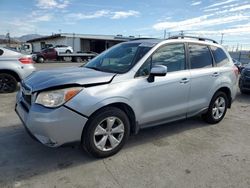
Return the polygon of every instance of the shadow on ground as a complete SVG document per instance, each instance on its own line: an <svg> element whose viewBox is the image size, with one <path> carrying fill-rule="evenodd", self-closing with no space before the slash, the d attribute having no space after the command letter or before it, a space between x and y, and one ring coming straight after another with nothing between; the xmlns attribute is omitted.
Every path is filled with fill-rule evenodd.
<svg viewBox="0 0 250 188"><path fill-rule="evenodd" d="M80 147L72 147L50 148L44 146L30 138L21 124L18 124L6 127L0 127L0 170L1 174L0 179L0 187L3 187L15 181L24 180L40 175L49 173L49 172L62 170L74 167L80 165L90 164L100 160L101 159L95 159L80 149ZM135 147L140 147L141 145L150 143L155 144L168 144L166 143L160 143L154 142L157 140L182 133L188 130L202 128L209 125L202 121L198 116L194 118L185 121L181 121L158 126L140 131L138 135L131 136L128 142L119 155L123 155L123 151L130 150ZM249 106L250 102L250 95L238 95L237 100L242 105Z"/></svg>
<svg viewBox="0 0 250 188"><path fill-rule="evenodd" d="M101 159L96 159L90 156L85 152L81 150L80 146L71 147L49 148L31 139L21 124L9 127L1 127L0 130L0 171L3 172L0 177L0 184L7 185L12 182L31 178L35 176L59 170L70 168L77 165L82 165L100 160ZM140 145L149 143L161 138L170 136L188 130L202 127L208 125L199 120L199 117L185 121L181 121L142 130L136 135L131 136L123 150L129 150L133 147L140 147Z"/></svg>

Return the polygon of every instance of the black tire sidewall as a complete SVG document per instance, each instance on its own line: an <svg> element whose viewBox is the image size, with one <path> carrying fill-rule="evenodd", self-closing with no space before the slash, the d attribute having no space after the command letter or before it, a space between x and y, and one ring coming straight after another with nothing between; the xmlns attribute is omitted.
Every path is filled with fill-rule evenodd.
<svg viewBox="0 0 250 188"><path fill-rule="evenodd" d="M2 75L8 76L9 78L13 80L14 85L11 90L12 91L1 92L4 93L11 93L16 91L17 89L17 81L15 77L9 74L5 73L0 73Z"/></svg>
<svg viewBox="0 0 250 188"><path fill-rule="evenodd" d="M227 95L223 92L220 91L216 93L213 97L210 103L208 111L206 115L207 117L206 116L207 122L208 122L213 124L218 123L223 119L227 111L228 105L228 99ZM212 111L214 104L218 97L223 97L225 100L225 110L222 116L220 116L222 117L218 119L214 119L212 112Z"/></svg>
<svg viewBox="0 0 250 188"><path fill-rule="evenodd" d="M44 63L45 59L42 57L38 57L38 58L37 62L40 63Z"/></svg>
<svg viewBox="0 0 250 188"><path fill-rule="evenodd" d="M87 124L85 128L84 129L82 136L82 145L85 150L92 155L99 158L107 157L115 154L119 151L121 150L129 136L130 130L130 125L129 120L125 112L124 112L118 108L114 107L109 107L102 109L96 113L89 119ZM124 135L122 140L119 145L112 150L110 151L102 151L97 148L94 143L94 132L98 124L104 119L111 116L113 116L117 117L123 122L124 126Z"/></svg>

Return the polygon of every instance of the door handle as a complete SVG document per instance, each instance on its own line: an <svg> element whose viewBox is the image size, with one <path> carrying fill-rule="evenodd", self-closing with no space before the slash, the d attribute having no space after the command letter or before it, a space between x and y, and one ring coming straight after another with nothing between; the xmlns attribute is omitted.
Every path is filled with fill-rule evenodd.
<svg viewBox="0 0 250 188"><path fill-rule="evenodd" d="M180 83L185 84L189 82L189 79L188 78L184 78L182 79L181 79Z"/></svg>
<svg viewBox="0 0 250 188"><path fill-rule="evenodd" d="M219 72L215 72L211 75L214 77L217 77L221 74Z"/></svg>

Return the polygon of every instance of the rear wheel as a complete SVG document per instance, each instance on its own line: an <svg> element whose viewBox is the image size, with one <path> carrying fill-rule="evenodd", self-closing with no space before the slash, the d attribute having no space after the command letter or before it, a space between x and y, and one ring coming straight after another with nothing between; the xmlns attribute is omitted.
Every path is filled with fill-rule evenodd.
<svg viewBox="0 0 250 188"><path fill-rule="evenodd" d="M123 111L118 108L112 107L108 107L101 110L90 118L89 122L85 128L82 137L82 144L85 150L89 153L96 157L102 158L103 157L107 157L115 154L122 148L129 136L130 127L129 120L127 116Z"/></svg>
<svg viewBox="0 0 250 188"><path fill-rule="evenodd" d="M15 92L17 89L17 80L12 75L4 73L0 73L0 93L8 93Z"/></svg>
<svg viewBox="0 0 250 188"><path fill-rule="evenodd" d="M223 92L218 91L213 97L210 103L209 108L207 112L207 113L202 115L203 119L207 122L213 124L219 123L224 117L226 113L228 105L228 100L227 95Z"/></svg>
<svg viewBox="0 0 250 188"><path fill-rule="evenodd" d="M76 62L79 63L83 62L82 58L80 57L76 57Z"/></svg>

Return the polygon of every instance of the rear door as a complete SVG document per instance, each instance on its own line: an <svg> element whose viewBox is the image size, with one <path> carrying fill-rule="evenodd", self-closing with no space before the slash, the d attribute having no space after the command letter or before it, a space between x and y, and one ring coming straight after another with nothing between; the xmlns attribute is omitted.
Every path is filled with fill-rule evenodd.
<svg viewBox="0 0 250 188"><path fill-rule="evenodd" d="M191 77L191 87L189 99L188 116L191 116L203 110L207 107L208 107L211 99L211 93L213 93L214 88L220 84L220 72L219 68L215 66L212 55L210 49L207 45L196 44L190 43L189 45L188 43L189 62Z"/></svg>

